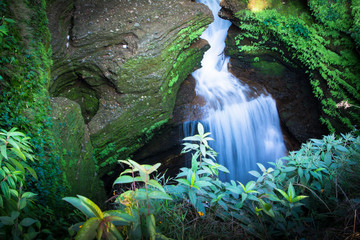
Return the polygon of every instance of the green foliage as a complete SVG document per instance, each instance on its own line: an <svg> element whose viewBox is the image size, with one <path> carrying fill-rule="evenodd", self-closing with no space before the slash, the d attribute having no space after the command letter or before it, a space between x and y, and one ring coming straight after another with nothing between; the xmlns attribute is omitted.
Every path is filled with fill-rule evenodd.
<svg viewBox="0 0 360 240"><path fill-rule="evenodd" d="M86 222L81 222L74 225L69 229L77 232L75 239L103 239L101 238L110 239L123 239L117 227L129 225L135 221L133 217L121 211L115 210L111 210L103 212L101 210L97 205L87 198L79 195L78 194L77 198L73 197L66 197L62 199L71 204L82 212L87 218Z"/></svg>
<svg viewBox="0 0 360 240"><path fill-rule="evenodd" d="M26 184L26 174L31 174L29 175L37 180L37 176L35 172L26 162L33 162L34 158L29 140L23 133L17 131L14 128L9 131L1 130L0 135L0 185L1 189L0 196L0 237L3 239L18 239L22 238L27 239L34 239L40 232L41 224L36 218L30 217L27 211L34 211L33 201L37 194L24 191Z"/></svg>
<svg viewBox="0 0 360 240"><path fill-rule="evenodd" d="M6 35L3 30L0 39L0 49L1 53L0 62L0 117L1 127L7 129L17 127L22 131L27 133L34 148L34 154L38 160L30 164L37 173L39 179L38 183L32 180L28 181L28 187L39 193L39 201L46 204L60 207L59 203L63 194L66 190L66 182L64 182L62 172L59 166L60 159L56 147L56 143L51 129L52 123L50 101L47 91L50 78L50 67L52 63L51 59L50 34L47 26L46 5L44 0L38 1L33 0L25 1L7 1L1 1L0 10L0 17L5 20L1 26L6 27Z"/></svg>
<svg viewBox="0 0 360 240"><path fill-rule="evenodd" d="M223 182L218 179L219 171L228 172L226 168L216 163L216 154L207 143L213 140L199 122L197 135L185 138L183 153L192 153L191 168L180 168L180 172L173 180L173 185L163 176L151 177L161 165L142 165L130 160L120 162L129 166L114 182L114 186L130 184L130 189L112 197L117 210L109 210L119 216L125 216L120 225L114 225L114 231L121 233L115 238L142 239L168 239L158 231L177 239L189 238L200 239L205 235L215 238L222 238L225 232L241 238L246 232L260 239L282 239L316 237L320 238L319 229L308 229L311 225L315 224L322 228L321 221L331 222L333 218L341 218L345 209L355 209L352 202L359 198L359 189L348 182L360 180L357 167L360 157L360 137L349 134L337 138L333 135L326 136L322 139L313 139L302 146L299 151L291 152L288 156L271 163L272 167L267 168L258 162L259 171L249 171L255 179L245 184L233 181ZM106 224L101 228L105 214L88 199L78 196L78 198L63 198L88 216L88 220L74 225L72 229L78 231L76 239L101 237L112 224Z"/></svg>
<svg viewBox="0 0 360 240"><path fill-rule="evenodd" d="M335 30L347 32L352 24L352 17L350 13L350 5L349 1L345 0L337 0L333 1L321 0L311 0L307 3L312 11L312 13L316 18L316 19L324 24L328 27Z"/></svg>
<svg viewBox="0 0 360 240"><path fill-rule="evenodd" d="M337 28L330 28L325 24L311 22L311 18L306 12L299 16L291 15L283 15L278 11L271 9L254 13L247 10L239 11L236 15L239 21L238 27L243 31L236 37L235 41L238 46L240 52L246 52L251 54L260 53L263 51L274 51L281 55L286 63L293 63L305 69L309 76L309 80L312 87L314 96L319 99L322 106L322 115L320 120L332 132L339 130L343 131L344 127L349 130L360 123L360 113L358 109L353 108L346 111L337 107L336 103L347 100L353 104L359 105L360 97L360 93L359 76L360 70L358 62L358 58L350 38L346 36ZM340 14L350 7L342 1L335 1L342 6ZM336 23L342 30L347 29L342 25ZM243 45L245 39L251 42ZM321 2L328 3L328 1L318 1ZM314 1L310 1L312 5Z"/></svg>
<svg viewBox="0 0 360 240"><path fill-rule="evenodd" d="M352 11L352 14L354 21L352 26L351 29L350 28L352 38L354 39L358 48L360 45L360 1L358 0L353 0L351 1L352 3L351 7Z"/></svg>

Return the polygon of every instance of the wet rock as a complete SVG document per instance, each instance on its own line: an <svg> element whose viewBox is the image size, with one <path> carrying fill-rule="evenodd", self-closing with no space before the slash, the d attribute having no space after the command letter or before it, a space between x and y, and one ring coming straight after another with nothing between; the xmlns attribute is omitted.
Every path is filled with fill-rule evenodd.
<svg viewBox="0 0 360 240"><path fill-rule="evenodd" d="M95 201L99 202L104 200L105 193L96 172L96 165L92 154L93 148L90 139L89 130L84 121L79 104L66 98L60 97L51 99L53 126L53 131L59 144L57 145L61 160L62 168L64 170L67 182L71 187L70 191L71 195L80 194L91 198Z"/></svg>
<svg viewBox="0 0 360 240"><path fill-rule="evenodd" d="M101 176L115 167L118 159L129 155L149 141L154 130L171 119L177 92L181 83L199 64L204 51L203 46L193 45L206 27L212 20L211 12L203 5L189 1L155 1L141 0L137 1L119 0L102 1L98 0L80 0L72 1L58 0L48 5L49 26L52 33L53 61L52 75L54 80L50 87L51 95L57 97L65 97L75 101L80 105L82 114L88 126L91 142L94 147L95 156L99 162Z"/></svg>

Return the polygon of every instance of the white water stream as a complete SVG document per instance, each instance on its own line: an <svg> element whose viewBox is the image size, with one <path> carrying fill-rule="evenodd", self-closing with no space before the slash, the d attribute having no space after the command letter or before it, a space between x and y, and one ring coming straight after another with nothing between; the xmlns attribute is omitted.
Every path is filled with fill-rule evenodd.
<svg viewBox="0 0 360 240"><path fill-rule="evenodd" d="M256 164L258 162L264 165L285 155L286 149L284 145L275 100L269 95L256 93L246 85L242 83L228 71L229 57L224 56L225 40L228 29L232 23L218 17L220 0L197 0L209 7L213 13L214 17L214 21L204 32L201 37L209 42L211 48L205 53L201 64L203 66L192 74L196 81L196 93L201 96L206 100L206 104L203 108L206 118L201 120L207 131L211 131L211 135L215 140L211 145L218 154L217 162L227 167L230 171L230 175L220 176L224 180L235 180L246 181L251 178L247 171L254 170L259 170ZM189 129L196 129L196 123L192 122L184 125L185 136L193 134Z"/></svg>

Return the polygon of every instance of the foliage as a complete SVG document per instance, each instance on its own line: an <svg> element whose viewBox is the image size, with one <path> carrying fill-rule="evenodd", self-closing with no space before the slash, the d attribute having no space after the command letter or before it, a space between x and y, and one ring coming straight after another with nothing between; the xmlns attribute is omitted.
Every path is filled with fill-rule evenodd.
<svg viewBox="0 0 360 240"><path fill-rule="evenodd" d="M313 89L313 93L322 105L322 114L320 121L327 126L330 132L337 130L344 131L344 127L349 130L360 123L360 114L358 109L352 108L347 111L337 108L336 103L347 100L352 104L358 105L360 100L359 70L358 58L350 38L346 36L338 29L330 28L323 24L311 22L311 17L308 13L303 13L299 16L293 15L283 15L274 9L257 12L252 12L248 10L242 10L235 14L239 21L238 25L242 32L235 38L240 52L255 53L261 51L275 51L283 57L284 62L291 63L306 69L306 72L309 76L309 81ZM250 44L242 45L245 39L250 40ZM312 5L316 1L310 1Z"/></svg>
<svg viewBox="0 0 360 240"><path fill-rule="evenodd" d="M120 162L129 166L130 168L121 173L119 177L115 180L114 185L119 184L126 184L131 183L131 190L126 191L116 196L114 203L118 206L119 210L110 210L103 213L97 205L87 198L78 195L78 198L70 197L62 198L67 201L84 213L88 219L85 223L81 222L73 226L72 229L78 231L75 239L101 239L102 236L112 239L123 239L123 235L132 239L141 239L145 237L151 239L166 238L156 231L156 223L153 206L157 204L159 200L172 200L161 184L150 176L153 173L160 167L160 163L153 165L141 165L131 160L121 160ZM136 187L140 183L143 187Z"/></svg>
<svg viewBox="0 0 360 240"><path fill-rule="evenodd" d="M50 99L47 92L50 76L50 67L52 63L51 59L50 34L47 27L46 4L45 0L37 1L33 0L25 1L7 1L1 1L0 8L0 16L2 20L0 42L1 55L0 60L0 117L1 127L7 129L17 127L22 131L27 133L34 148L34 154L39 161L29 163L37 173L39 180L40 181L36 182L30 179L28 186L34 191L38 192L40 202L54 206L60 207L59 203L67 185L63 178L62 172L59 166L60 163L59 154L56 148L56 143L51 129L52 125Z"/></svg>
<svg viewBox="0 0 360 240"><path fill-rule="evenodd" d="M350 29L352 38L354 39L356 43L358 48L359 48L360 44L360 0L352 0L352 5L351 7L352 11L352 15L354 20L352 28Z"/></svg>
<svg viewBox="0 0 360 240"><path fill-rule="evenodd" d="M37 176L34 170L29 166L27 162L33 162L34 158L29 140L23 133L16 131L16 127L9 131L1 130L0 135L0 185L1 189L0 198L0 235L2 239L21 239L34 239L40 232L41 224L37 219L29 216L28 211L34 211L33 201L37 194L36 193L23 191L26 187L26 173L30 174L33 178L37 179Z"/></svg>
<svg viewBox="0 0 360 240"><path fill-rule="evenodd" d="M103 238L110 239L123 239L120 233L116 227L121 226L129 225L135 221L133 217L123 212L115 210L111 210L103 212L101 210L97 205L87 198L79 195L78 194L77 198L73 197L66 197L62 199L72 204L75 207L79 209L88 219L84 222L77 223L70 228L78 232L75 239L99 239Z"/></svg>
<svg viewBox="0 0 360 240"><path fill-rule="evenodd" d="M360 179L356 171L360 155L360 137L349 134L337 138L333 135L325 136L322 140L314 139L304 144L299 151L292 152L287 156L272 163L270 168L265 168L262 164L258 164L260 171L249 171L255 179L245 184L238 181L223 182L218 179L219 172L229 172L226 168L216 163L216 154L207 143L213 140L199 122L197 135L185 138L183 153L192 153L191 168L180 168L180 173L171 182L163 176L151 178L152 174L159 168L160 164L150 165L142 165L131 160L119 161L131 167L121 173L114 183L115 186L130 184L130 189L112 197L117 210L111 210L119 216L126 216L122 226L115 227L120 234L119 239L126 237L133 239L155 238L166 239L159 231L175 238L203 238L205 233L210 237L225 238L224 233L233 231L230 235L243 236L247 233L261 239L292 238L307 237L318 233L318 229L309 230L308 226L315 224L321 227L321 221L329 221L333 218L345 217L338 214L347 209L356 210L354 203L359 196L359 189L349 186L348 178ZM86 226L86 232L93 237L108 229L104 226L99 228L104 220L101 210L86 198L79 196L76 198L64 198L87 215L89 222ZM80 234L81 230L77 234L77 239L83 239ZM210 229L221 232L214 232Z"/></svg>

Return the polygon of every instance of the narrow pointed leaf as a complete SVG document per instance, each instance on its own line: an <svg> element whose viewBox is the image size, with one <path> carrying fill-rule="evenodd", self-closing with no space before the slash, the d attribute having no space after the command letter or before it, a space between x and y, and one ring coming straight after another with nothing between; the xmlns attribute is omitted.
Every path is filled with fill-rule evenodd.
<svg viewBox="0 0 360 240"><path fill-rule="evenodd" d="M149 236L150 236L150 240L155 240L156 232L155 226L156 228L155 222L155 218L153 214L151 214L147 216L146 221L147 228Z"/></svg>
<svg viewBox="0 0 360 240"><path fill-rule="evenodd" d="M293 199L296 195L295 194L295 190L291 182L290 183L288 189L288 197L289 195L290 199Z"/></svg>
<svg viewBox="0 0 360 240"><path fill-rule="evenodd" d="M152 179L150 180L149 180L148 184L157 189L165 193L165 191L162 185L157 182L156 180Z"/></svg>
<svg viewBox="0 0 360 240"><path fill-rule="evenodd" d="M294 203L299 201L303 199L309 197L307 196L302 195L298 196L295 196L297 197L293 198L292 202Z"/></svg>
<svg viewBox="0 0 360 240"><path fill-rule="evenodd" d="M164 192L158 191L153 191L148 194L148 195L150 199L161 199L172 200L171 196Z"/></svg>
<svg viewBox="0 0 360 240"><path fill-rule="evenodd" d="M136 169L145 174L147 173L146 169L142 166L136 162L132 160L128 160Z"/></svg>
<svg viewBox="0 0 360 240"><path fill-rule="evenodd" d="M116 184L119 184L132 183L134 180L132 176L124 175L123 175L119 177L114 181L113 186Z"/></svg>
<svg viewBox="0 0 360 240"><path fill-rule="evenodd" d="M97 217L101 219L103 218L103 214L101 210L94 202L87 198L83 196L79 195L77 195L78 198L90 208L95 215Z"/></svg>
<svg viewBox="0 0 360 240"><path fill-rule="evenodd" d="M89 219L83 224L78 233L75 237L75 240L81 240L90 239L94 239L97 235L97 230L100 223L100 221L98 218L94 217Z"/></svg>
<svg viewBox="0 0 360 240"><path fill-rule="evenodd" d="M204 134L204 129L203 125L199 122L197 126L198 132L200 136L203 136Z"/></svg>
<svg viewBox="0 0 360 240"><path fill-rule="evenodd" d="M78 209L89 218L96 217L96 216L90 208L78 198L72 197L64 197L63 200L68 202Z"/></svg>
<svg viewBox="0 0 360 240"><path fill-rule="evenodd" d="M288 195L282 190L280 189L275 189L279 192L280 192L283 197L289 201L290 201L290 199Z"/></svg>

